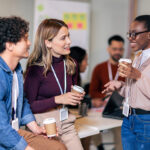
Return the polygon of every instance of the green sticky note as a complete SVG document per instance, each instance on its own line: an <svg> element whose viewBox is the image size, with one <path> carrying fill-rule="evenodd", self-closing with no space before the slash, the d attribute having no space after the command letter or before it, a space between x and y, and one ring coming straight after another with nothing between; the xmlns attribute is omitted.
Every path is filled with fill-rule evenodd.
<svg viewBox="0 0 150 150"><path fill-rule="evenodd" d="M41 11L40 12L44 10L44 7L41 3L40 5L38 5L37 9L39 10L37 11Z"/></svg>

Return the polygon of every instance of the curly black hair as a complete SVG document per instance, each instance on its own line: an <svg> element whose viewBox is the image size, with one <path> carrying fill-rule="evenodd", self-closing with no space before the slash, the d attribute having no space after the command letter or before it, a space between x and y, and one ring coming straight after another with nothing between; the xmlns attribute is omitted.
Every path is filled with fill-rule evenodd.
<svg viewBox="0 0 150 150"><path fill-rule="evenodd" d="M27 22L23 19L19 17L13 16L11 17L0 17L0 53L1 53L6 49L5 44L6 46L6 42L10 42L15 44L21 40L29 30L29 23Z"/></svg>

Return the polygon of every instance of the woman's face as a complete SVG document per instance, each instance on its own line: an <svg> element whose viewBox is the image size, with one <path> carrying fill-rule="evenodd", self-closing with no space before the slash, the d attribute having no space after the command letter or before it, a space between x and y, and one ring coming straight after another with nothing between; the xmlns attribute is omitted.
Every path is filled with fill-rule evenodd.
<svg viewBox="0 0 150 150"><path fill-rule="evenodd" d="M86 54L80 65L80 72L85 72L86 69L88 64L88 58L87 54Z"/></svg>
<svg viewBox="0 0 150 150"><path fill-rule="evenodd" d="M66 55L70 54L70 48L71 40L70 40L68 28L64 27L61 27L58 33L52 40L51 42L50 40L50 46L52 53L52 55L56 57L60 57L62 55Z"/></svg>

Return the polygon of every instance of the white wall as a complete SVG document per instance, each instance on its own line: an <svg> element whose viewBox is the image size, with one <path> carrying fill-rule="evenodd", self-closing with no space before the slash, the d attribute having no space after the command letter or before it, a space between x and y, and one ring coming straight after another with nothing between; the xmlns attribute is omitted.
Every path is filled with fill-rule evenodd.
<svg viewBox="0 0 150 150"><path fill-rule="evenodd" d="M138 0L137 14L138 15L143 15L147 14L150 15L150 0Z"/></svg>
<svg viewBox="0 0 150 150"><path fill-rule="evenodd" d="M91 3L91 28L91 46L90 53L89 80L91 77L91 73L96 64L97 64L108 59L107 46L107 41L110 36L114 34L118 34L124 37L126 41L126 44L127 46L126 33L128 30L128 17L129 1L127 0L92 0Z"/></svg>
<svg viewBox="0 0 150 150"><path fill-rule="evenodd" d="M33 11L34 5L34 0L0 0L0 16L10 16L15 15L19 16L23 18L29 22L30 22L29 28L30 26L29 38L32 43L32 39L33 23L33 15L34 9ZM25 68L26 64L26 60L22 60L21 63L23 68ZM31 45L30 52L32 48L32 47Z"/></svg>

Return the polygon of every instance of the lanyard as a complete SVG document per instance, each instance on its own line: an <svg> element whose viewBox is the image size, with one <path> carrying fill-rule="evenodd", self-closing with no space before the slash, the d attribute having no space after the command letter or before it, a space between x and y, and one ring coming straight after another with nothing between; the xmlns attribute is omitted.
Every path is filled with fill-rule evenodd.
<svg viewBox="0 0 150 150"><path fill-rule="evenodd" d="M108 60L107 66L108 64L108 69L109 81L113 80L112 70L110 62ZM119 74L119 72L117 70L114 80L118 80Z"/></svg>
<svg viewBox="0 0 150 150"><path fill-rule="evenodd" d="M66 68L65 59L64 61L64 91L63 91L58 78L54 69L52 65L51 64L51 68L55 78L60 90L61 94L67 93L66 92L66 87L67 89L66 80Z"/></svg>
<svg viewBox="0 0 150 150"><path fill-rule="evenodd" d="M125 100L127 104L129 102L129 98L131 93L131 85L133 80L129 78L128 77L126 81L127 83L127 87L125 95L126 93L126 99ZM143 54L142 54L139 56L138 57L136 60L132 65L134 68L139 68L141 66L141 62ZM138 59L139 57L140 61Z"/></svg>
<svg viewBox="0 0 150 150"><path fill-rule="evenodd" d="M19 93L18 80L16 72L14 72L13 77L12 93L12 120L16 119L16 115L17 105L17 100Z"/></svg>

